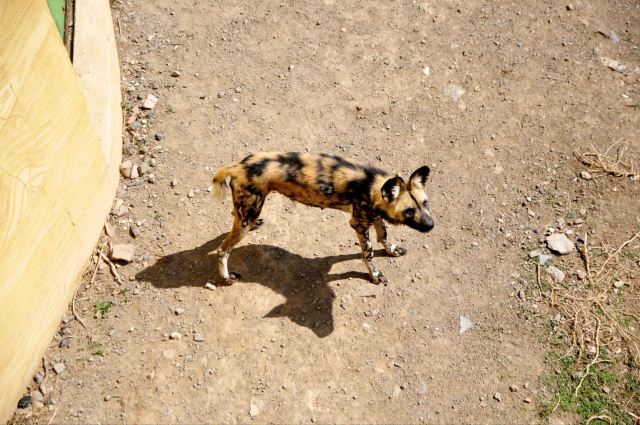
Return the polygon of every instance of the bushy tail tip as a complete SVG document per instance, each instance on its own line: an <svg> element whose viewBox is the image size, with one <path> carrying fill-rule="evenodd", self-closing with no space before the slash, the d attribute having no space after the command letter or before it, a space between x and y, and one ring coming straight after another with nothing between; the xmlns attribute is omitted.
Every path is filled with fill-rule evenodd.
<svg viewBox="0 0 640 425"><path fill-rule="evenodd" d="M214 176L213 180L213 184L212 195L215 200L221 202L225 199L226 192L228 188L226 169L223 168L217 172Z"/></svg>

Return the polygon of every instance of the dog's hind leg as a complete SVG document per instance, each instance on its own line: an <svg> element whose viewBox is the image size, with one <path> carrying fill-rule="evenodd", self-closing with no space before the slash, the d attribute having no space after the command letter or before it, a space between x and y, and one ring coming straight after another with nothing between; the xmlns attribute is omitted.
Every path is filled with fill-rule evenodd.
<svg viewBox="0 0 640 425"><path fill-rule="evenodd" d="M382 218L378 217L374 224L375 229L377 237L377 241L383 245L385 250L388 255L396 257L404 255L408 252L404 247L394 244L390 243L387 239L387 228L385 223Z"/></svg>
<svg viewBox="0 0 640 425"><path fill-rule="evenodd" d="M218 272L221 279L225 284L229 285L241 277L238 273L229 272L228 267L228 260L231 251L244 237L250 231L262 224L259 216L264 202L265 196L255 191L247 196L244 187L242 190L238 189L233 191L234 205L234 223L231 231L227 236L220 247L217 251L218 261Z"/></svg>

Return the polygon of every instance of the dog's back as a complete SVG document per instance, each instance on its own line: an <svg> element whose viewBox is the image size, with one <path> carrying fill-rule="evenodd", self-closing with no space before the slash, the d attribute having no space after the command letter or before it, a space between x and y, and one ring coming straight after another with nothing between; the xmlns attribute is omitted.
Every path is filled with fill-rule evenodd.
<svg viewBox="0 0 640 425"><path fill-rule="evenodd" d="M220 199L223 195L227 177L230 180L234 193L257 193L265 197L270 191L276 191L301 203L322 208L350 209L350 205L359 200L371 201L372 187L377 183L381 184L389 175L384 171L370 166L349 161L339 157L327 154L260 152L248 156L238 163L219 170L214 177L214 196Z"/></svg>

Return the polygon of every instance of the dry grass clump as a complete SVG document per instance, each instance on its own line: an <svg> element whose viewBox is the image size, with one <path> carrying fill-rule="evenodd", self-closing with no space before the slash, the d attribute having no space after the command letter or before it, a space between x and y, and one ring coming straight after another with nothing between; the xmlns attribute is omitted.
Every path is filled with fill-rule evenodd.
<svg viewBox="0 0 640 425"><path fill-rule="evenodd" d="M571 363L580 369L576 385L572 385L570 398L574 400L586 398L580 391L593 391L594 374L598 374L602 371L601 364L608 363L611 369L622 369L628 382L637 383L640 376L640 231L616 248L608 246L590 247L585 234L580 251L584 266L584 279L573 285L555 283L550 279L544 283L548 290L543 294L556 313L553 322L554 332L568 347L565 353L553 361L571 359ZM626 414L634 421L639 421L640 395L634 390L625 390L623 385L620 404ZM589 418L611 423L611 419L606 413ZM585 381L591 383L584 388Z"/></svg>
<svg viewBox="0 0 640 425"><path fill-rule="evenodd" d="M624 157L628 151L628 146L620 139L614 143L603 153L598 152L592 145L592 152L574 152L575 156L584 164L588 166L591 174L595 177L602 175L609 175L617 177L627 177L633 180L640 180L640 174L635 170L633 160L625 161Z"/></svg>

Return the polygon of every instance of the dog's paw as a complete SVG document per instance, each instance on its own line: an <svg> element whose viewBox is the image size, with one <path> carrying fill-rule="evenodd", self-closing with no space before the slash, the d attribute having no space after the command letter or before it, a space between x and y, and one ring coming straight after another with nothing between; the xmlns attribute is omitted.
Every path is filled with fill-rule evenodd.
<svg viewBox="0 0 640 425"><path fill-rule="evenodd" d="M385 244L384 249L385 247L385 252L390 256L397 257L405 255L407 253L407 249L401 246L394 244Z"/></svg>
<svg viewBox="0 0 640 425"><path fill-rule="evenodd" d="M260 218L256 220L256 221L253 225L251 229L252 231L255 230L256 230L260 227L265 223L265 220L261 218Z"/></svg>
<svg viewBox="0 0 640 425"><path fill-rule="evenodd" d="M228 286L232 285L233 283L241 278L241 274L234 272L230 272L228 277L226 278L222 278L223 285Z"/></svg>
<svg viewBox="0 0 640 425"><path fill-rule="evenodd" d="M407 249L403 247L398 245L392 244L387 252L388 252L388 254L394 257L398 257L407 254Z"/></svg>
<svg viewBox="0 0 640 425"><path fill-rule="evenodd" d="M376 271L371 275L371 279L373 283L377 285L381 284L386 285L388 284L388 279L380 271Z"/></svg>

